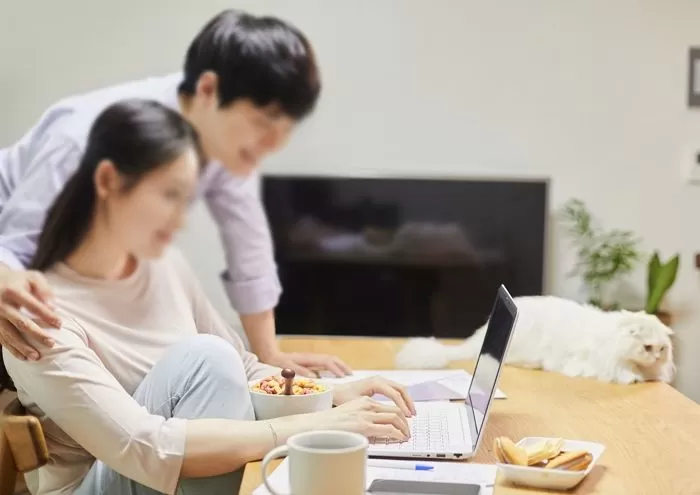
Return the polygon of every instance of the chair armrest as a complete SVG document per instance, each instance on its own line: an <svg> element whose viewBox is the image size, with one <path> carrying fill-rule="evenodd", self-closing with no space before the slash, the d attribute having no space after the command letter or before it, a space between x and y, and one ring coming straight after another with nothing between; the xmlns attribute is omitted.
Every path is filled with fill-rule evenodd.
<svg viewBox="0 0 700 495"><path fill-rule="evenodd" d="M25 473L47 464L49 456L42 427L38 418L27 414L18 399L14 399L4 410L0 416L0 426L12 453L17 471Z"/></svg>

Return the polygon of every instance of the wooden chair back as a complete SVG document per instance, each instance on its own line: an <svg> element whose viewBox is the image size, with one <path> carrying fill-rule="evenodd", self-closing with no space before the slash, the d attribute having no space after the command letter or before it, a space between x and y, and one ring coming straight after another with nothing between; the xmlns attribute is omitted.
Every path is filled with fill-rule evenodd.
<svg viewBox="0 0 700 495"><path fill-rule="evenodd" d="M26 473L42 466L48 462L48 452L41 424L38 418L27 414L20 402L15 398L0 414L0 495L13 495L18 476L22 473Z"/></svg>

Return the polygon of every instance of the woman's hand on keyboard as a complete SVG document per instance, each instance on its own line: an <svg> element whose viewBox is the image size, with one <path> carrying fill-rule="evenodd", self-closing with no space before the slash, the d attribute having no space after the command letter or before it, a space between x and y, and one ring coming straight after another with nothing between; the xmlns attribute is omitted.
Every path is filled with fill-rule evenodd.
<svg viewBox="0 0 700 495"><path fill-rule="evenodd" d="M334 391L334 405L340 405L361 397L371 397L375 395L382 395L393 401L395 405L399 408L405 417L410 417L416 414L414 403L405 388L401 385L381 377L372 377L365 379L359 380L348 383L335 386Z"/></svg>
<svg viewBox="0 0 700 495"><path fill-rule="evenodd" d="M348 402L330 410L314 414L315 428L349 431L361 434L369 438L374 437L386 438L398 441L407 441L410 437L410 428L406 418L399 408L387 402L380 402L367 397L363 397Z"/></svg>

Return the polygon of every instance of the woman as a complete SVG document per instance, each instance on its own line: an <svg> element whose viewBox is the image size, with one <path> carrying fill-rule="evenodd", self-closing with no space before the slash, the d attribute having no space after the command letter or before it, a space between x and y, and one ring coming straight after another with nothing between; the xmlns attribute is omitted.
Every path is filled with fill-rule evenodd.
<svg viewBox="0 0 700 495"><path fill-rule="evenodd" d="M168 244L180 227L195 188L202 159L195 132L179 115L155 102L135 100L120 102L106 109L93 124L81 165L49 210L31 268L45 273L53 289L62 323L51 349L37 340L42 356L38 361L20 361L4 350L5 363L23 404L43 421L52 461L35 472L28 483L33 493L121 494L170 493L199 494L237 493L241 466L257 459L295 433L317 428L341 429L405 440L409 434L406 417L413 413L413 406L402 387L377 378L337 387L332 411L255 422L247 381L281 372L257 361L211 306L182 256ZM396 406L375 402L367 397L379 392L394 400Z"/></svg>

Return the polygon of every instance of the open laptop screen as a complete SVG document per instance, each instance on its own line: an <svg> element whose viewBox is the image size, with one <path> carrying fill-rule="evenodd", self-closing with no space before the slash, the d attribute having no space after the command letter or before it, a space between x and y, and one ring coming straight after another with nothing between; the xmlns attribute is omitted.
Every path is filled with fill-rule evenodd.
<svg viewBox="0 0 700 495"><path fill-rule="evenodd" d="M505 288L501 286L494 304L485 335L480 354L475 367L471 384L468 393L467 405L471 413L470 422L471 436L474 449L476 449L497 384L502 363L504 359L517 317L517 309L512 299Z"/></svg>

